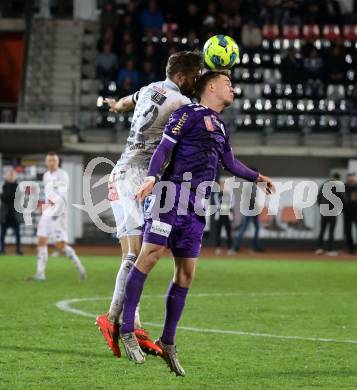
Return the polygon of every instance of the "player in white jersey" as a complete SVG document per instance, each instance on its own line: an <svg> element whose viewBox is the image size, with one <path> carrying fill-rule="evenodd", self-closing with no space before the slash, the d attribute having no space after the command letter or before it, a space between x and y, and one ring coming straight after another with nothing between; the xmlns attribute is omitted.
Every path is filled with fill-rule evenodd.
<svg viewBox="0 0 357 390"><path fill-rule="evenodd" d="M37 267L37 272L33 278L34 280L43 281L46 279L45 272L48 259L48 250L47 246L49 237L54 240L56 248L69 258L77 269L80 279L83 280L86 278L86 273L84 268L74 250L71 246L67 244L68 239L67 228L68 230L67 213L67 207L69 180L68 174L64 170L59 167L59 156L54 152L49 152L46 157L46 162L47 170L43 177L43 181L45 194L45 203L42 207L42 214L37 227L37 248L38 252Z"/></svg>
<svg viewBox="0 0 357 390"><path fill-rule="evenodd" d="M136 190L146 176L151 157L160 142L165 125L171 113L184 104L188 104L190 100L186 95L192 95L196 79L202 68L203 62L201 53L197 52L184 51L173 54L169 57L166 68L166 77L164 81L156 82L144 87L132 95L122 98L117 102L111 99L106 100L111 112L123 112L135 109L129 135L125 149L112 172L108 183L110 200L117 227L117 233L122 249L122 263L117 275L113 297L108 314L104 314L97 317L96 322L115 356L120 357L121 353L118 344L119 320L123 307L124 292L127 275L135 262L141 248L142 240L142 230L144 223L144 215L143 204L135 200ZM149 353L160 354L160 349L150 340L146 331L141 328L139 314L137 309L135 325L136 329L135 333L143 350Z"/></svg>

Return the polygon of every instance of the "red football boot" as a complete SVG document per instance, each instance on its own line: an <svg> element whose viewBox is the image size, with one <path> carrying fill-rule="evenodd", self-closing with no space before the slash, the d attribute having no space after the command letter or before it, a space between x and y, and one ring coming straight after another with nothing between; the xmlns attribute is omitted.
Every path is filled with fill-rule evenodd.
<svg viewBox="0 0 357 390"><path fill-rule="evenodd" d="M104 314L97 317L96 318L96 324L100 330L104 337L109 347L112 351L115 356L119 358L121 357L121 352L118 343L119 333L119 329L118 324L115 324L109 321L107 314Z"/></svg>
<svg viewBox="0 0 357 390"><path fill-rule="evenodd" d="M162 356L162 349L152 341L149 337L149 332L144 329L135 329L135 331L134 332L137 338L139 344L143 352L156 356Z"/></svg>

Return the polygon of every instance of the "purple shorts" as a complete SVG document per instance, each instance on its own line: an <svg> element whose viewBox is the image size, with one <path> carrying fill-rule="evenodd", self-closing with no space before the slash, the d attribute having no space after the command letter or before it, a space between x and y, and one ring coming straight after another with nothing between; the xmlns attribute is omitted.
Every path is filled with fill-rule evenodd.
<svg viewBox="0 0 357 390"><path fill-rule="evenodd" d="M203 233L205 225L205 217L197 214L194 209L196 193L190 190L187 205L183 208L187 210L186 215L178 215L178 211L184 209L179 206L180 185L176 184L176 193L171 196L174 196L173 207L169 211L161 213L158 215L153 215L151 211L156 203L156 198L152 196L147 198L144 205L145 221L143 240L145 242L165 246L170 248L174 257L189 258L195 258L199 257L202 241ZM169 195L164 193L161 197L161 204L166 200Z"/></svg>

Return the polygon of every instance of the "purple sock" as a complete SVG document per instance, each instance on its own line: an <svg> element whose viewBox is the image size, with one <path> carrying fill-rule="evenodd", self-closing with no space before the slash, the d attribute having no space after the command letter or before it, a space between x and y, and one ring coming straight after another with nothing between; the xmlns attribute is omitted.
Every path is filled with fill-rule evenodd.
<svg viewBox="0 0 357 390"><path fill-rule="evenodd" d="M171 282L169 288L167 292L166 303L166 313L163 331L161 339L166 344L173 345L175 337L176 331L177 326L184 308L185 304L186 297L189 289L181 287L175 283Z"/></svg>
<svg viewBox="0 0 357 390"><path fill-rule="evenodd" d="M134 331L135 311L140 299L147 274L143 273L133 266L127 277L126 283L124 300L123 319L121 330L122 333L129 333Z"/></svg>

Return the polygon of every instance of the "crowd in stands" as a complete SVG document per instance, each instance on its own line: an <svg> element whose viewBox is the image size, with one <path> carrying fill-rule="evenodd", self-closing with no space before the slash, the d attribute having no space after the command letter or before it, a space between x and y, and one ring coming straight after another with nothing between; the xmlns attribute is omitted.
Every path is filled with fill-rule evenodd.
<svg viewBox="0 0 357 390"><path fill-rule="evenodd" d="M281 29L285 26L290 26L301 31L305 25L322 30L324 26L332 24L342 29L345 24L352 25L357 23L356 10L356 2L351 0L225 0L177 1L173 0L161 1L156 0L140 1L131 0L125 5L119 6L113 1L104 1L100 17L101 37L98 43L97 78L103 81L116 81L119 95L129 93L154 80L162 79L164 75L164 65L168 56L179 50L201 48L207 38L218 33L230 35L236 39L239 44L242 53L253 54L263 52L262 41L277 29ZM298 51L293 46L282 52L282 59L279 65L283 82L292 84L304 82L344 83L346 78L346 49L342 40L336 40L332 45L321 50L317 50L312 35L310 39L306 39Z"/></svg>

